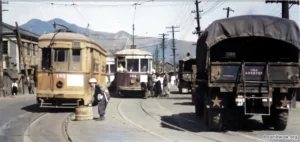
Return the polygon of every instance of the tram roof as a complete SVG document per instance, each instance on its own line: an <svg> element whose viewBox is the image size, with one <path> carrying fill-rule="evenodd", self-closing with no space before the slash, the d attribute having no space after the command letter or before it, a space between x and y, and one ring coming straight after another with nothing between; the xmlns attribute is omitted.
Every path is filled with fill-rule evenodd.
<svg viewBox="0 0 300 142"><path fill-rule="evenodd" d="M126 56L135 55L147 56L151 56L153 55L149 52L139 49L126 49L124 50L123 50L116 52L115 56L124 56L128 55Z"/></svg>
<svg viewBox="0 0 300 142"><path fill-rule="evenodd" d="M277 40L283 41L291 44L300 49L300 33L299 28L296 22L285 18L281 18L272 16L262 15L245 15L243 16L239 16L228 18L217 20L210 24L203 33L198 40L198 44L204 42L206 48L210 48L223 40L236 38L243 37L262 37L271 38Z"/></svg>
<svg viewBox="0 0 300 142"><path fill-rule="evenodd" d="M96 41L84 35L78 33L68 32L61 32L57 33L50 33L42 35L39 37L39 41L50 40L54 37L54 34L55 34L55 38L54 39L58 41L80 41L94 44L101 48L102 50L106 52L107 51L103 49L100 45L96 43Z"/></svg>

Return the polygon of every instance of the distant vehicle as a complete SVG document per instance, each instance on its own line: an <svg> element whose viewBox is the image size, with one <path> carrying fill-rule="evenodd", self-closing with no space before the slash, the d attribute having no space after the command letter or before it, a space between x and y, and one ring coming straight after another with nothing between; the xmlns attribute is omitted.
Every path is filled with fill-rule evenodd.
<svg viewBox="0 0 300 142"><path fill-rule="evenodd" d="M291 106L291 98L300 89L299 78L299 59L300 37L299 28L295 22L291 20L271 16L253 15L247 15L213 21L204 32L198 40L196 53L197 63L197 85L195 107L196 115L204 117L205 122L211 130L221 130L226 118L223 114L237 109L228 117L236 117L240 111L242 116L261 115L264 124L277 130L285 130L288 122L289 109Z"/></svg>
<svg viewBox="0 0 300 142"><path fill-rule="evenodd" d="M106 60L106 82L107 84L111 83L114 79L114 74L116 70L116 66L115 63L114 58L107 57Z"/></svg>
<svg viewBox="0 0 300 142"><path fill-rule="evenodd" d="M116 92L119 96L124 97L127 95L142 95L142 97L147 98L147 87L146 85L148 81L148 76L152 69L152 54L149 52L143 50L137 49L127 49L119 51L115 54L115 64L118 65L115 75L114 85L116 86ZM118 70L120 65L125 69L122 71Z"/></svg>
<svg viewBox="0 0 300 142"><path fill-rule="evenodd" d="M189 56L179 61L179 66L178 77L179 81L178 86L179 93L182 94L184 92L188 93L188 92L192 90L192 86L193 74L192 65L196 65L196 57Z"/></svg>
<svg viewBox="0 0 300 142"><path fill-rule="evenodd" d="M42 58L41 67L38 71L37 92L37 102L42 107L72 107L80 105L86 105L92 100L91 95L89 95L89 86L88 82L90 78L96 78L99 84L105 84L106 51L91 39L83 35L71 32L72 31L58 31L58 32L41 35L39 41L39 45L42 49Z"/></svg>

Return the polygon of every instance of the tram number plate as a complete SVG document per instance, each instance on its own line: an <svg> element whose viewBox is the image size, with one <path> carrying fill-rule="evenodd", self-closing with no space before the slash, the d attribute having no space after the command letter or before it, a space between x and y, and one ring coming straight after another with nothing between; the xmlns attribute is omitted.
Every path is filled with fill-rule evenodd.
<svg viewBox="0 0 300 142"><path fill-rule="evenodd" d="M136 78L136 75L130 75L131 78Z"/></svg>
<svg viewBox="0 0 300 142"><path fill-rule="evenodd" d="M64 74L57 74L57 78L66 78L66 75Z"/></svg>

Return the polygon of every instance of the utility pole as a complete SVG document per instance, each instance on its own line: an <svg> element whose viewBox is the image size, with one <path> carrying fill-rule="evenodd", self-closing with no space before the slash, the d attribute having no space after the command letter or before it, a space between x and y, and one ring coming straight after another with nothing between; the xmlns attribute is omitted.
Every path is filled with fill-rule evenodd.
<svg viewBox="0 0 300 142"><path fill-rule="evenodd" d="M156 72L158 72L159 64L159 58L158 60L159 56L158 58L159 54L159 50L157 46L155 52L155 60Z"/></svg>
<svg viewBox="0 0 300 142"><path fill-rule="evenodd" d="M172 26L173 27L168 27L166 28L170 28L173 30L168 32L172 32L173 46L172 51L173 49L173 56L174 70L174 74L176 71L176 65L175 67L176 61L176 55L175 40L175 32L181 32L179 31L175 31L175 28L179 28L180 27L176 27Z"/></svg>
<svg viewBox="0 0 300 142"><path fill-rule="evenodd" d="M284 1L280 0L282 1L274 0L266 0L266 3L274 3L272 2L277 3L282 3L282 18L285 18L289 19L289 9L292 5L296 4L299 5L299 0L288 0L290 1L286 0ZM293 4L290 6L289 8L289 4Z"/></svg>
<svg viewBox="0 0 300 142"><path fill-rule="evenodd" d="M8 4L8 2L2 2L2 0L0 0L0 97L4 96L4 90L3 92L4 86L4 79L3 74L4 76L3 57L3 47L2 43L3 39L3 32L2 28L3 26L2 22L3 24L2 17L2 11L8 11L6 10L2 10L2 4Z"/></svg>
<svg viewBox="0 0 300 142"><path fill-rule="evenodd" d="M18 24L19 23L15 22L16 24L16 36L19 49L19 51L22 57L24 69L25 71L25 77L28 84L29 84L28 72L26 63L25 58L26 60L24 52L24 45L22 44L21 37Z"/></svg>
<svg viewBox="0 0 300 142"><path fill-rule="evenodd" d="M162 63L163 64L162 67L162 71L164 74L165 70L164 72L165 60L165 53L164 55L165 51L165 47L166 49L165 44L165 36L169 35L164 33L162 34L158 34L161 35L162 35L162 49L163 53L162 54L163 58Z"/></svg>
<svg viewBox="0 0 300 142"><path fill-rule="evenodd" d="M201 20L200 13L201 12L203 12L203 10L199 10L199 3L201 3L201 1L196 0L195 3L196 7L196 11L193 10L192 13L196 13L196 17L194 18L198 21L197 22L196 32L193 32L193 34L198 34L198 37L200 37L201 33L200 18Z"/></svg>
<svg viewBox="0 0 300 142"><path fill-rule="evenodd" d="M233 12L235 11L229 7L225 8L223 8L223 10L227 10L227 19L229 17L229 13L230 11Z"/></svg>

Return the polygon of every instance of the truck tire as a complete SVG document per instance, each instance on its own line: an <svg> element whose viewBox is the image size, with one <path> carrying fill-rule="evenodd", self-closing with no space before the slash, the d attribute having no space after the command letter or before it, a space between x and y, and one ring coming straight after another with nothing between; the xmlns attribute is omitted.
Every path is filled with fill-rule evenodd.
<svg viewBox="0 0 300 142"><path fill-rule="evenodd" d="M184 94L182 92L182 88L180 87L177 89L179 90L179 94Z"/></svg>
<svg viewBox="0 0 300 142"><path fill-rule="evenodd" d="M195 105L195 91L196 90L192 89L192 104Z"/></svg>
<svg viewBox="0 0 300 142"><path fill-rule="evenodd" d="M265 127L266 128L273 127L273 126L272 123L273 125L272 121L271 116L264 116L263 114L262 119L262 121Z"/></svg>
<svg viewBox="0 0 300 142"><path fill-rule="evenodd" d="M279 109L274 111L274 115L271 116L273 117L271 117L273 120L274 129L277 130L285 130L288 122L288 110L285 110Z"/></svg>
<svg viewBox="0 0 300 142"><path fill-rule="evenodd" d="M222 128L221 110L219 109L209 109L208 112L208 118L207 116L208 122L208 128L211 130L216 131L220 131Z"/></svg>
<svg viewBox="0 0 300 142"><path fill-rule="evenodd" d="M196 116L203 116L204 110L204 98L203 94L195 94L195 110Z"/></svg>

